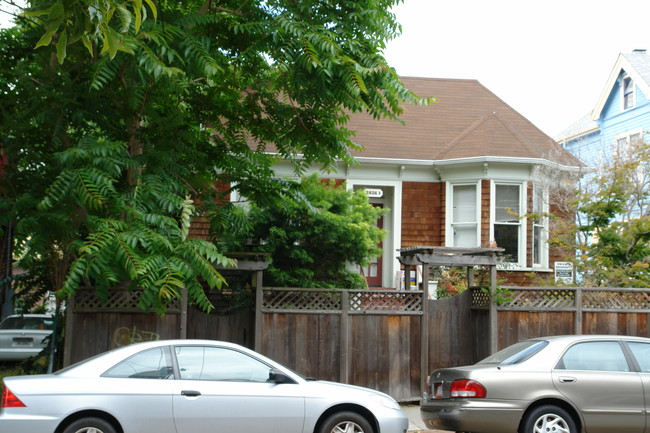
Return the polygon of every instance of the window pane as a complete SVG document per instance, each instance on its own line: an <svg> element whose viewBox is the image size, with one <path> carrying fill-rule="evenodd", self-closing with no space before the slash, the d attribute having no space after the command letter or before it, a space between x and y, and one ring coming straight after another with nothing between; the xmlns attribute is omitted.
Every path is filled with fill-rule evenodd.
<svg viewBox="0 0 650 433"><path fill-rule="evenodd" d="M167 359L162 348L154 348L139 353L118 364L107 371L103 376L108 377L133 378L156 379L166 379L172 377L173 371L171 364Z"/></svg>
<svg viewBox="0 0 650 433"><path fill-rule="evenodd" d="M542 250L542 227L535 225L533 228L533 264L541 264Z"/></svg>
<svg viewBox="0 0 650 433"><path fill-rule="evenodd" d="M627 343L630 348L640 367L642 372L646 373L650 373L650 344L645 343L631 342Z"/></svg>
<svg viewBox="0 0 650 433"><path fill-rule="evenodd" d="M516 364L528 359L548 345L548 341L542 341L528 340L526 341L518 342L478 362L478 364Z"/></svg>
<svg viewBox="0 0 650 433"><path fill-rule="evenodd" d="M4 320L0 325L0 329L15 329L38 330L49 330L53 329L53 323L54 323L52 318L43 318L25 317L22 316L18 317L10 317Z"/></svg>
<svg viewBox="0 0 650 433"><path fill-rule="evenodd" d="M498 222L506 222L517 223L519 222L520 208L519 185L496 185L495 210L495 220Z"/></svg>
<svg viewBox="0 0 650 433"><path fill-rule="evenodd" d="M268 380L270 367L263 363L245 354L231 349L199 346L183 346L175 348L180 371L181 379L225 381L235 381L264 382Z"/></svg>
<svg viewBox="0 0 650 433"><path fill-rule="evenodd" d="M453 242L455 247L466 247L473 248L478 247L477 236L477 230L476 225L455 225L452 227L453 231Z"/></svg>
<svg viewBox="0 0 650 433"><path fill-rule="evenodd" d="M533 211L536 214L541 217L544 213L544 198L543 189L539 187L535 188L534 188Z"/></svg>
<svg viewBox="0 0 650 433"><path fill-rule="evenodd" d="M453 187L453 222L476 222L476 191L477 189L475 185L458 185Z"/></svg>
<svg viewBox="0 0 650 433"><path fill-rule="evenodd" d="M634 83L632 79L628 77L623 79L624 109L632 108L634 104Z"/></svg>
<svg viewBox="0 0 650 433"><path fill-rule="evenodd" d="M569 348L562 358L560 368L571 370L610 371L629 371L629 367L621 348L618 342L612 341L605 341L603 342L596 342L580 343Z"/></svg>
<svg viewBox="0 0 650 433"><path fill-rule="evenodd" d="M511 261L518 262L519 258L518 252L519 238L519 225L506 225L494 224L494 237L498 247L505 249L505 253Z"/></svg>

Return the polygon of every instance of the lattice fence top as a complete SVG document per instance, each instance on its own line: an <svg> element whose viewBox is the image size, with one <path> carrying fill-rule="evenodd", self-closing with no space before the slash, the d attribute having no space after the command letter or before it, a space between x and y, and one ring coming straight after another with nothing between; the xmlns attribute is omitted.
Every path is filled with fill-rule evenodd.
<svg viewBox="0 0 650 433"><path fill-rule="evenodd" d="M342 292L330 291L303 291L264 289L263 294L262 308L270 310L289 310L312 311L340 311L342 308Z"/></svg>
<svg viewBox="0 0 650 433"><path fill-rule="evenodd" d="M582 300L583 308L596 309L615 309L638 310L650 310L650 290L648 291L635 291L629 292L625 291L621 292L614 291L610 292L586 291L582 293Z"/></svg>
<svg viewBox="0 0 650 433"><path fill-rule="evenodd" d="M575 294L573 290L556 289L542 290L538 291L521 289L502 295L500 306L514 308L525 308L542 309L546 310L551 309L558 309L571 308L575 306Z"/></svg>
<svg viewBox="0 0 650 433"><path fill-rule="evenodd" d="M579 309L583 311L641 312L645 310L650 312L650 289L625 289L566 287L562 288L546 288L506 287L497 290L497 309L530 310L559 311L574 311ZM472 304L476 309L490 306L490 296L488 290L472 289Z"/></svg>
<svg viewBox="0 0 650 433"><path fill-rule="evenodd" d="M76 312L142 312L138 304L142 293L140 290L129 291L123 290L109 290L107 301L102 301L93 290L81 290L75 294L74 301L74 307ZM180 299L169 305L167 312L171 313L180 311Z"/></svg>
<svg viewBox="0 0 650 433"><path fill-rule="evenodd" d="M321 313L325 312L340 313L344 311L351 313L387 313L422 314L422 291L372 290L324 290L316 289L312 290L304 289L263 289L262 309L266 311L286 312L291 313L317 312Z"/></svg>

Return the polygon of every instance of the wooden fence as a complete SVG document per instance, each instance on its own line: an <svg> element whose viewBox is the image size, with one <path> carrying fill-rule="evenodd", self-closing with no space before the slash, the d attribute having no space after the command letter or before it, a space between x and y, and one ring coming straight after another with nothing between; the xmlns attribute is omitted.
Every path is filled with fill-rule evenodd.
<svg viewBox="0 0 650 433"><path fill-rule="evenodd" d="M476 339L481 340L496 334L498 348L502 348L521 340L545 335L584 334L631 335L650 337L650 289L620 288L615 289L605 288L567 287L560 288L538 287L504 287L499 290L498 302L490 300L490 296L484 291L479 289L472 289L472 306L476 320L481 323ZM496 323L489 320L490 309L498 311Z"/></svg>
<svg viewBox="0 0 650 433"><path fill-rule="evenodd" d="M508 287L500 289L495 300L484 290L472 289L450 299L432 300L422 291L372 290L318 290L271 288L257 288L255 299L239 296L240 308L233 312L221 311L208 315L189 307L183 320L182 308L173 305L165 317L142 313L137 306L137 293L112 291L107 303L101 302L90 292L80 292L68 307L66 330L65 365L117 346L147 339L180 338L183 329L187 338L207 338L231 341L253 348L307 376L365 386L383 391L402 401L419 400L428 373L434 369L474 363L490 354L494 337L499 349L526 338L563 334L620 334L650 336L650 291L641 289L550 288ZM213 302L222 306L233 302L219 293Z"/></svg>
<svg viewBox="0 0 650 433"><path fill-rule="evenodd" d="M360 385L383 391L400 400L418 400L421 393L421 361L423 306L423 293L418 291L372 290L320 290L264 288L257 296L257 311L256 350L307 376Z"/></svg>
<svg viewBox="0 0 650 433"><path fill-rule="evenodd" d="M252 296L242 299L242 295L235 297L243 304L238 308L229 311L233 298L220 292L209 295L213 303L220 307L210 315L191 307L187 308L185 319L179 302L171 306L164 317L145 313L138 307L139 293L119 290L109 291L109 298L105 301L100 301L92 291L81 291L67 304L64 356L64 365L68 365L110 349L141 341L183 338L194 338L224 340L250 347L254 345L254 317Z"/></svg>

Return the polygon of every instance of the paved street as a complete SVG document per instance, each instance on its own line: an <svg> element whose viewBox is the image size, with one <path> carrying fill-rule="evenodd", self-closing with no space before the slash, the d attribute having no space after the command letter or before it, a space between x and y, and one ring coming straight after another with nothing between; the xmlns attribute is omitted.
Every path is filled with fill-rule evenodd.
<svg viewBox="0 0 650 433"><path fill-rule="evenodd" d="M408 432L411 433L421 432L432 433L449 433L444 431L436 430L428 430L421 419L418 404L403 404L402 409L409 419L409 427Z"/></svg>

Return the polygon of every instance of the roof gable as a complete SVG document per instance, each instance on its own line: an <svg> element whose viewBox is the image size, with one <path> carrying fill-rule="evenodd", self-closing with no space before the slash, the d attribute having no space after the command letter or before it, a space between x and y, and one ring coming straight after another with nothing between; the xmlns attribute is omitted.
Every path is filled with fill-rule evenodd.
<svg viewBox="0 0 650 433"><path fill-rule="evenodd" d="M623 71L630 76L638 88L648 97L650 97L650 57L645 50L639 50L631 53L620 53L615 64L602 91L595 107L591 114L591 120L598 120L612 92L618 78Z"/></svg>
<svg viewBox="0 0 650 433"><path fill-rule="evenodd" d="M492 156L522 157L526 158L535 157L535 146L527 136L521 133L505 121L495 112L481 118L469 127L459 136L437 154L434 159L456 159L473 155ZM511 144L504 150L503 143Z"/></svg>

